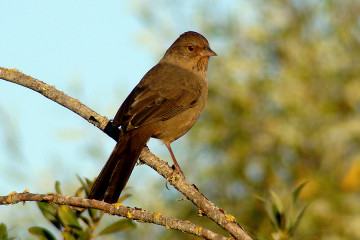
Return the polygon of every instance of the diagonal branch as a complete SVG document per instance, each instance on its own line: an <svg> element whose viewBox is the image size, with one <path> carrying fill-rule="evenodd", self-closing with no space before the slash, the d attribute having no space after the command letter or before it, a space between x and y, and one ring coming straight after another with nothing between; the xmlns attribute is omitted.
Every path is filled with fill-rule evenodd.
<svg viewBox="0 0 360 240"><path fill-rule="evenodd" d="M56 88L20 72L16 69L9 69L0 67L0 78L29 88L37 92L69 109L97 127L116 141L118 138L119 130L111 127L107 118L98 114L83 104L77 99L75 99L56 89ZM170 183L186 197L194 203L204 214L216 223L236 239L247 240L252 240L249 236L236 221L236 220L232 215L226 214L224 210L220 209L211 202L199 191L195 185L192 185L186 181L184 177L177 175L177 177L170 180ZM172 173L172 168L167 163L160 159L149 151L148 148L144 148L140 156L140 160L144 162L166 178Z"/></svg>
<svg viewBox="0 0 360 240"><path fill-rule="evenodd" d="M161 213L153 213L142 209L129 207L116 204L110 204L96 200L85 199L78 197L71 197L58 194L43 194L21 193L12 193L7 196L0 196L0 205L16 204L22 202L31 201L46 202L75 207L86 208L92 208L101 210L112 215L117 215L141 222L151 223L164 226L165 227L195 235L210 240L227 240L227 237L220 235L193 223L162 215Z"/></svg>

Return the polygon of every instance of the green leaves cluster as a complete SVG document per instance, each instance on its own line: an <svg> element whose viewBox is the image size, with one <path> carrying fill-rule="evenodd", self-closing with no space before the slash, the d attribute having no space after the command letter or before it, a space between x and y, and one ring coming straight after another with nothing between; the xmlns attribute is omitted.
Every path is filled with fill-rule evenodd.
<svg viewBox="0 0 360 240"><path fill-rule="evenodd" d="M54 226L58 233L61 233L62 238L66 240L84 240L102 236L136 228L136 224L129 219L121 219L110 224L104 227L100 230L97 230L104 213L98 210L92 209L81 210L73 209L64 205L54 205L43 202L37 202L38 207L45 218ZM37 226L29 228L29 232L40 240L56 240L56 234L47 229L40 226ZM88 196L90 186L93 185L91 181L85 178L85 181L78 177L81 184L81 186L76 192L75 196L80 197ZM61 194L60 183L56 181L55 189L58 194ZM121 199L123 200L129 195L127 195Z"/></svg>
<svg viewBox="0 0 360 240"><path fill-rule="evenodd" d="M308 206L309 205L303 206L299 213L295 213L296 209L296 205L300 192L303 188L307 182L301 184L291 193L290 200L286 202L282 201L278 194L271 190L270 191L270 200L268 200L258 196L255 197L262 202L266 210L267 215L272 225L274 231L272 234L272 238L275 240L284 240L291 239L300 223L303 216Z"/></svg>

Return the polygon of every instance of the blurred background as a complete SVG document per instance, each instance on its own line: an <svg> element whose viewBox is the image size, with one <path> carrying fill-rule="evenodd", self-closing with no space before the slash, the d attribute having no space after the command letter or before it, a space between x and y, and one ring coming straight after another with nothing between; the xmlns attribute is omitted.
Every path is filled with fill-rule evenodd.
<svg viewBox="0 0 360 240"><path fill-rule="evenodd" d="M211 59L208 72L209 96L206 108L198 122L187 135L173 144L173 149L188 181L195 184L214 203L236 217L237 221L257 239L276 239L276 229L272 225L263 203L257 197L270 198L270 190L286 203L292 191L303 182L307 181L291 211L296 216L305 205L310 204L304 214L292 239L360 239L360 25L360 2L351 0L335 1L260 0L222 1L106 1L67 1L57 2L0 0L2 11L0 18L0 67L18 68L22 72L56 87L103 115L112 118L127 95L146 72L161 58L163 53L180 34L189 30L198 31L205 36L218 56ZM115 143L99 130L68 110L32 91L0 79L0 196L27 189L35 193L54 192L55 181L60 180L64 195L73 195L79 184L76 175L93 179L100 171ZM183 219L187 219L219 232L216 225L197 214L196 208L173 189L166 190L164 180L148 167L143 165L135 168L126 192L133 195L123 203ZM53 230L53 226L46 221L34 203L11 206L0 206L0 221L7 224L10 235L25 239L32 239L26 228L37 225ZM136 229L112 235L107 238L146 239L198 239L193 236L149 224L138 223ZM155 140L149 142L150 150L165 160L171 162L165 147ZM106 216L105 222L115 221L116 217Z"/></svg>

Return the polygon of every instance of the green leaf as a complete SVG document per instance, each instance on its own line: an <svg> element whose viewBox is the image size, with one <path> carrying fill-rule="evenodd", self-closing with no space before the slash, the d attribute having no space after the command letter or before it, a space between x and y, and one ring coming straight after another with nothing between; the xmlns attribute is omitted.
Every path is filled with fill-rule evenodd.
<svg viewBox="0 0 360 240"><path fill-rule="evenodd" d="M41 227L32 227L28 229L29 232L34 235L38 237L39 240L56 240L56 239L52 233L46 229Z"/></svg>
<svg viewBox="0 0 360 240"><path fill-rule="evenodd" d="M276 222L276 220L274 214L272 214L272 211L270 206L265 206L265 209L271 223L275 230L278 230L278 226Z"/></svg>
<svg viewBox="0 0 360 240"><path fill-rule="evenodd" d="M276 208L278 212L283 213L284 209L282 202L279 197L274 191L270 190L269 191L272 198L272 201Z"/></svg>
<svg viewBox="0 0 360 240"><path fill-rule="evenodd" d="M253 194L254 197L262 203L267 214L272 225L275 229L278 229L278 226L275 214L273 214L273 210L271 206L272 206L271 202L268 200L255 194Z"/></svg>
<svg viewBox="0 0 360 240"><path fill-rule="evenodd" d="M85 231L82 232L77 239L78 240L87 240L91 239L90 234L90 228L86 228Z"/></svg>
<svg viewBox="0 0 360 240"><path fill-rule="evenodd" d="M76 240L76 238L69 232L62 232L62 236L64 240Z"/></svg>
<svg viewBox="0 0 360 240"><path fill-rule="evenodd" d="M62 194L60 187L60 185L61 185L59 181L56 181L55 184L55 189L56 193L61 194Z"/></svg>
<svg viewBox="0 0 360 240"><path fill-rule="evenodd" d="M86 189L88 190L89 193L89 190L93 184L93 181L92 181L87 178L85 178L86 183L87 187Z"/></svg>
<svg viewBox="0 0 360 240"><path fill-rule="evenodd" d="M292 195L293 203L295 204L301 191L305 185L306 185L308 181L306 181L302 183L293 191Z"/></svg>
<svg viewBox="0 0 360 240"><path fill-rule="evenodd" d="M57 211L58 207L50 204L48 203L41 202L37 202L37 204L44 217L53 224L56 228L61 229L61 225L58 220L57 215Z"/></svg>
<svg viewBox="0 0 360 240"><path fill-rule="evenodd" d="M81 215L79 216L82 221L89 226L91 226L91 223L89 219L88 218Z"/></svg>
<svg viewBox="0 0 360 240"><path fill-rule="evenodd" d="M97 216L98 210L96 209L89 208L88 211L90 217L92 221L93 222L97 221L98 217Z"/></svg>
<svg viewBox="0 0 360 240"><path fill-rule="evenodd" d="M118 200L119 203L120 201L120 203L124 201L126 199L132 196L132 194L125 194L121 196Z"/></svg>
<svg viewBox="0 0 360 240"><path fill-rule="evenodd" d="M77 189L75 193L75 196L78 197L83 197L83 190L84 192L83 187L81 187Z"/></svg>
<svg viewBox="0 0 360 240"><path fill-rule="evenodd" d="M258 200L265 204L269 204L269 201L266 199L255 194L252 194L253 196L254 197Z"/></svg>
<svg viewBox="0 0 360 240"><path fill-rule="evenodd" d="M64 226L68 226L73 228L81 230L82 228L79 223L78 219L75 213L68 207L63 205L59 207L58 214L59 217Z"/></svg>
<svg viewBox="0 0 360 240"><path fill-rule="evenodd" d="M108 226L104 229L98 234L99 236L102 235L110 234L122 231L129 230L136 228L136 223L129 219L122 219Z"/></svg>
<svg viewBox="0 0 360 240"><path fill-rule="evenodd" d="M308 204L301 210L299 214L296 218L295 222L294 223L289 229L289 231L288 231L290 236L291 236L295 233L296 229L298 226L307 208L310 204L310 203Z"/></svg>
<svg viewBox="0 0 360 240"><path fill-rule="evenodd" d="M85 191L85 195L88 196L89 194L89 189L87 185L82 179L79 175L76 175L81 184L84 191Z"/></svg>
<svg viewBox="0 0 360 240"><path fill-rule="evenodd" d="M279 210L274 203L273 205L272 203L272 212L276 222L277 227L281 229L285 229L285 215L281 212Z"/></svg>
<svg viewBox="0 0 360 240"><path fill-rule="evenodd" d="M5 224L3 223L1 223L0 226L0 240L6 240L8 239L7 228Z"/></svg>

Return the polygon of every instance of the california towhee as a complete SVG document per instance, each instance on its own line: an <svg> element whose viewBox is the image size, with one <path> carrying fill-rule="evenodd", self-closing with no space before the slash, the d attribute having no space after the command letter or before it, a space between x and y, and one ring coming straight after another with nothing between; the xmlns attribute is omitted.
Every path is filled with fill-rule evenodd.
<svg viewBox="0 0 360 240"><path fill-rule="evenodd" d="M209 57L217 55L210 48L207 39L199 33L190 31L183 34L172 44L158 64L148 71L139 83L129 95L119 109L112 123L115 128L120 127L120 137L108 160L93 185L88 198L100 200L110 203L116 202L127 182L140 154L150 137L160 139L167 147L173 160L175 168L172 175L181 172L180 168L171 149L170 144L190 130L204 108L207 96L207 80L206 75Z"/></svg>

